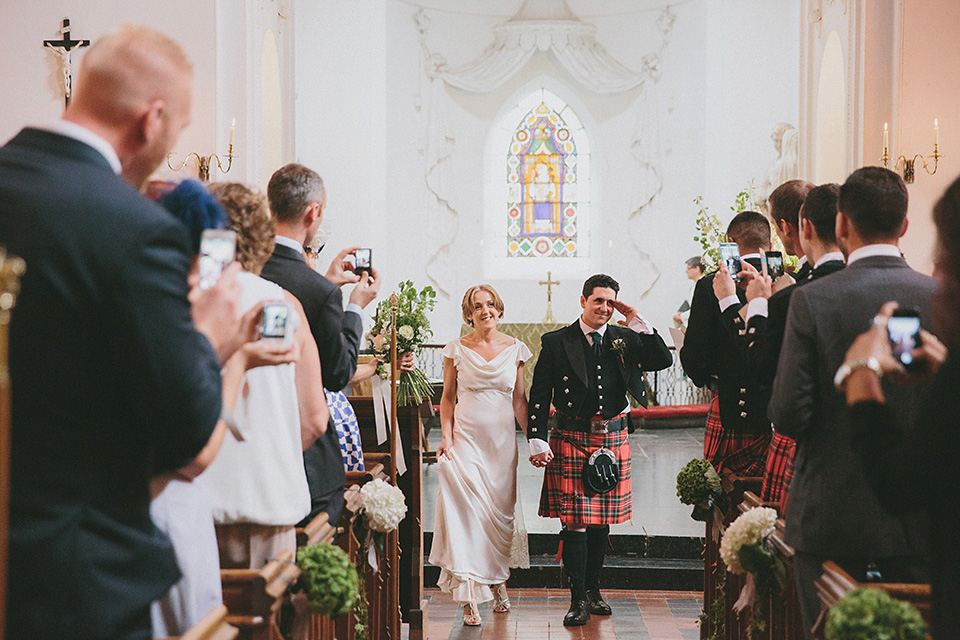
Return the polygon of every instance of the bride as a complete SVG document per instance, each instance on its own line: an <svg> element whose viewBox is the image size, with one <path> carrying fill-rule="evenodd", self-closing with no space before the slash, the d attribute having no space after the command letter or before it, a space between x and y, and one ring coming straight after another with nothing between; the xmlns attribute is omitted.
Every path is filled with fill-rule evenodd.
<svg viewBox="0 0 960 640"><path fill-rule="evenodd" d="M477 602L495 600L494 612L503 613L510 609L505 583L510 573L511 550L514 543L514 518L517 488L516 474L518 455L515 431L515 419L525 431L527 424L527 401L524 389L523 365L533 355L524 343L497 331L497 325L504 311L503 301L491 286L482 284L467 289L462 302L463 319L474 331L447 344L443 350L444 382L440 411L443 436L437 450L439 487L434 536L429 562L441 568L438 586L464 605L463 624L474 627L482 624Z"/></svg>

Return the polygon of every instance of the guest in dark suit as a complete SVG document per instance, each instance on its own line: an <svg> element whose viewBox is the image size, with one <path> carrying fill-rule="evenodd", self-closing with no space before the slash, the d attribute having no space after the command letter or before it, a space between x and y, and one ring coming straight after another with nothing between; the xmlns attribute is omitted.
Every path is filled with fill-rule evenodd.
<svg viewBox="0 0 960 640"><path fill-rule="evenodd" d="M0 150L0 242L28 264L10 333L10 367L12 383L12 459L7 638L151 638L149 606L180 577L170 542L150 521L148 483L151 475L183 467L206 445L221 412L219 351L225 359L237 328L235 300L220 286L190 295L198 303L190 309L187 280L191 252L185 228L160 206L147 200L117 174L138 187L163 159L190 118L190 63L176 44L159 34L142 27L125 27L98 40L83 57L73 98L62 119L45 129L25 129ZM207 337L194 328L191 310Z"/></svg>
<svg viewBox="0 0 960 640"><path fill-rule="evenodd" d="M794 562L805 629L808 635L819 610L814 582L824 561L833 560L858 579L864 579L869 568L887 581L924 581L927 576L927 531L919 515L894 516L879 503L851 449L851 431L842 395L835 387L834 377L852 340L867 328L881 304L893 298L903 306L918 308L923 326L930 326L930 304L936 281L911 269L900 254L897 242L907 227L907 189L898 174L880 167L865 167L851 174L839 191L836 236L848 262L844 269L797 289L791 298L782 350L770 404L770 415L780 431L798 442L786 519L786 542L797 550ZM884 387L892 414L908 435L917 431L921 386L906 388Z"/></svg>
<svg viewBox="0 0 960 640"><path fill-rule="evenodd" d="M668 368L673 358L657 331L637 314L636 310L617 299L619 284L610 276L598 274L585 281L580 301L583 312L580 319L567 327L544 335L530 393L528 435L533 465L546 467L539 510L541 516L561 520L562 559L571 583L571 606L562 623L566 626L584 626L591 614L610 615L611 610L601 597L599 586L610 525L631 519L632 497L629 444L627 439L629 414L628 391L639 402L646 406L644 371ZM619 468L619 481L606 493L596 493L585 486L580 474L590 455L602 447L612 452ZM550 403L556 408L557 428L550 433L550 444L546 442ZM628 328L608 324L615 309L625 316Z"/></svg>
<svg viewBox="0 0 960 640"><path fill-rule="evenodd" d="M742 475L760 475L771 435L770 422L765 416L770 387L762 386L748 365L740 338L745 331L739 311L746 301L744 289L735 286L725 266L721 264L718 270L698 281L693 298L689 324L680 356L684 370L697 387L707 386L715 391L708 416L704 455L718 470L729 469ZM761 253L770 247L770 225L765 217L755 212L742 212L733 218L727 229L728 239L738 245L742 263L750 264L758 271L761 267Z"/></svg>
<svg viewBox="0 0 960 640"><path fill-rule="evenodd" d="M276 243L273 254L264 266L260 275L284 288L296 297L302 305L318 348L322 367L324 388L338 392L346 387L355 373L362 330L362 309L375 299L380 287L380 280L376 269L357 275L345 268L344 258L352 249L341 252L333 262L325 277L310 268L304 259L303 246L312 239L322 220L326 194L322 179L316 172L302 165L291 163L277 170L269 181L267 193L276 224ZM331 524L337 525L344 501L345 468L335 426L331 423L326 431L303 455L311 497L312 508L308 519L323 511L327 513ZM356 283L345 312L339 286L351 282Z"/></svg>
<svg viewBox="0 0 960 640"><path fill-rule="evenodd" d="M785 328L790 297L796 289L790 276L785 274L772 283L769 275L759 274L749 265L746 270L751 278L746 290L748 305L746 311L747 332L745 338L748 364L764 385L771 386L775 377ZM839 185L831 183L813 188L807 192L799 213L799 235L797 240L812 269L810 279L799 278L795 284L799 286L844 268L843 255L836 244L835 225ZM761 496L763 501L784 502L792 471L792 464L796 446L794 439L779 433L775 430L767 454ZM785 505L781 503L781 513Z"/></svg>

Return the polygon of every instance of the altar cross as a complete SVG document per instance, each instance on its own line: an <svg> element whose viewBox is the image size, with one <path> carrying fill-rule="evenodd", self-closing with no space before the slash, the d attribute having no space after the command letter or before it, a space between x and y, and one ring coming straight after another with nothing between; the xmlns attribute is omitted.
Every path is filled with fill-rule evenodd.
<svg viewBox="0 0 960 640"><path fill-rule="evenodd" d="M543 320L543 324L555 324L556 322L552 312L552 286L561 284L559 283L561 282L552 280L552 272L548 271L547 281L539 281L538 285L546 285L547 289L547 308L545 316Z"/></svg>
<svg viewBox="0 0 960 640"><path fill-rule="evenodd" d="M43 40L44 47L49 48L59 57L62 72L64 77L65 107L70 105L69 104L72 93L72 76L71 53L72 49L89 46L91 40L71 40L70 35L71 28L69 18L65 17L62 22L62 27L60 31L62 38L59 40Z"/></svg>

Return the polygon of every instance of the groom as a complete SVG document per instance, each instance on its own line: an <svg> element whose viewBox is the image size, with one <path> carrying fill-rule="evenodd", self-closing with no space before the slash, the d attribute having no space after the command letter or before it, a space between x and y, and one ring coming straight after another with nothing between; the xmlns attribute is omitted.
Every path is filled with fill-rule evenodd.
<svg viewBox="0 0 960 640"><path fill-rule="evenodd" d="M562 560L571 584L571 605L563 621L564 626L583 626L592 614L611 615L610 606L600 597L599 584L610 526L631 519L632 494L628 434L629 408L626 391L645 406L645 382L641 371L667 369L672 363L672 356L660 336L633 308L617 299L619 284L609 275L597 274L585 281L580 300L582 316L569 326L543 335L530 395L528 433L532 464L545 468L539 511L540 516L560 519ZM602 447L611 453L611 458L602 455L593 459L600 464L599 483L583 481L584 464ZM546 442L550 403L555 407L556 428L551 431L549 446ZM625 317L627 327L608 325L615 309ZM601 464L605 459L615 463L616 471Z"/></svg>

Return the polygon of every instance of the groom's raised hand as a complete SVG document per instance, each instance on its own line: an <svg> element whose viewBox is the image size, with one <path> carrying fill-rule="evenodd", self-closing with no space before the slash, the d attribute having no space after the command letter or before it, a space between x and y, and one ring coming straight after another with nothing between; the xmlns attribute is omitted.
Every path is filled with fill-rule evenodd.
<svg viewBox="0 0 960 640"><path fill-rule="evenodd" d="M638 315L636 309L629 305L619 300L614 300L613 303L615 309L625 317L624 324L629 324L632 319Z"/></svg>

